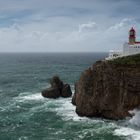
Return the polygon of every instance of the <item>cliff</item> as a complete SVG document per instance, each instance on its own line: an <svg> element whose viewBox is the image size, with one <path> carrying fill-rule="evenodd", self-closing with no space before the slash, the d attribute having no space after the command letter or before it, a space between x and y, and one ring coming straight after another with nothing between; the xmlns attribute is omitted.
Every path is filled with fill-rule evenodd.
<svg viewBox="0 0 140 140"><path fill-rule="evenodd" d="M140 54L138 55L120 58L110 61L99 61L97 62L92 66L81 74L80 78L75 84L75 93L72 99L72 103L76 105L76 110L77 114L81 116L96 117L102 117L110 119L118 120L119 119L123 119L128 116L130 116L129 111L135 108L140 107Z"/></svg>

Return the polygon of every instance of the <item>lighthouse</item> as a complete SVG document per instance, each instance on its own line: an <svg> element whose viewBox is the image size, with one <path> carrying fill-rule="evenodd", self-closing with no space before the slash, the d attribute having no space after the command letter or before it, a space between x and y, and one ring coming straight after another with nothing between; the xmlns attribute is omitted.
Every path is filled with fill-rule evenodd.
<svg viewBox="0 0 140 140"><path fill-rule="evenodd" d="M124 43L123 48L123 56L131 55L140 53L140 42L136 41L136 32L134 28L132 27L129 31L129 42Z"/></svg>
<svg viewBox="0 0 140 140"><path fill-rule="evenodd" d="M135 44L136 40L136 33L133 27L132 27L129 32L129 44Z"/></svg>
<svg viewBox="0 0 140 140"><path fill-rule="evenodd" d="M140 53L140 41L136 41L136 31L133 26L129 31L128 42L124 43L123 48L123 50L121 51L111 50L109 53L109 57L106 58L106 60L114 59L120 57L127 56L131 55L138 54Z"/></svg>

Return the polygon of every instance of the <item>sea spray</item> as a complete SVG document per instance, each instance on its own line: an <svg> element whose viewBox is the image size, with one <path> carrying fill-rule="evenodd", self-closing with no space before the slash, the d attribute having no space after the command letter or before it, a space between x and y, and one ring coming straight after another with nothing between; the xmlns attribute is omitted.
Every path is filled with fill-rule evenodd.
<svg viewBox="0 0 140 140"><path fill-rule="evenodd" d="M134 109L134 110L129 112L133 115L134 115L129 121L130 124L136 126L140 128L140 110L136 109Z"/></svg>
<svg viewBox="0 0 140 140"><path fill-rule="evenodd" d="M133 110L128 112L134 116L132 118L128 118L123 122L120 124L119 128L117 128L114 132L114 134L118 136L122 136L126 138L128 139L126 140L140 140L140 130L139 132L140 124L140 110L136 109Z"/></svg>
<svg viewBox="0 0 140 140"><path fill-rule="evenodd" d="M120 128L115 130L114 133L114 134L118 136L122 136L126 138L126 140L140 140L140 132L137 130L131 129L133 128L125 127L120 127Z"/></svg>

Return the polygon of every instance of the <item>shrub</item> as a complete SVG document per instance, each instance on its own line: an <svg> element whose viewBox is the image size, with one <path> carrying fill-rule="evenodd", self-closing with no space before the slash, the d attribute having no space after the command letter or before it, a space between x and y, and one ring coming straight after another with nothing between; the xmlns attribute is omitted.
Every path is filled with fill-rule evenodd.
<svg viewBox="0 0 140 140"><path fill-rule="evenodd" d="M114 65L127 66L135 66L140 67L140 54L135 54L137 55L126 56L118 58L111 60L109 60L109 63Z"/></svg>

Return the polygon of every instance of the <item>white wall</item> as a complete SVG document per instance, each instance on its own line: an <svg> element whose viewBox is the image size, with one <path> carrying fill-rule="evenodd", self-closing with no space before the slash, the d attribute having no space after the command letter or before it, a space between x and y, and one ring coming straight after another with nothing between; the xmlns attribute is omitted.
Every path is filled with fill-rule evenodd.
<svg viewBox="0 0 140 140"><path fill-rule="evenodd" d="M125 43L123 47L123 55L129 55L136 54L140 53L140 44L130 45Z"/></svg>

